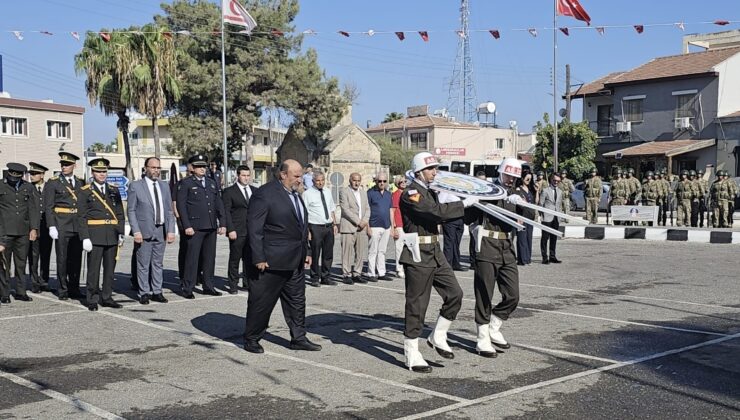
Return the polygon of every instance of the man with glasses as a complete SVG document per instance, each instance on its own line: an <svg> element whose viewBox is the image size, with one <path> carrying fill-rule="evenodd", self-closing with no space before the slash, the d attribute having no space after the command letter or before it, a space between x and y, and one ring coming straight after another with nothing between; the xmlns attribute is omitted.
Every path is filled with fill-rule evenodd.
<svg viewBox="0 0 740 420"><path fill-rule="evenodd" d="M58 298L62 300L82 297L79 287L81 265L82 247L76 219L78 198L86 181L74 175L74 171L79 157L67 152L60 152L61 175L51 178L44 189L43 198L47 223L49 227L49 235L55 242L57 273L57 278L59 283Z"/></svg>
<svg viewBox="0 0 740 420"><path fill-rule="evenodd" d="M163 276L163 262L165 247L165 242L169 244L174 242L176 225L172 205L171 193L168 185L160 179L161 168L159 159L155 157L148 157L145 162L145 176L138 180L131 183L128 192L128 217L135 244L136 266L139 302L143 305L149 304L150 300L162 303L168 303L162 292Z"/></svg>
<svg viewBox="0 0 740 420"><path fill-rule="evenodd" d="M369 281L386 280L390 279L386 276L386 252L392 224L391 219L391 209L392 205L391 194L387 189L388 183L388 175L384 173L378 173L375 178L375 186L367 192L368 204L370 211L369 226L368 279Z"/></svg>
<svg viewBox="0 0 740 420"><path fill-rule="evenodd" d="M393 193L391 198L392 204L391 211L392 233L395 243L396 276L402 279L405 278L403 267L400 265L399 260L403 246L403 242L400 236L404 234L403 227L403 221L400 209L400 200L408 182L404 175L397 175L395 178L395 184L397 188Z"/></svg>
<svg viewBox="0 0 740 420"><path fill-rule="evenodd" d="M554 173L549 176L550 184L539 193L539 205L548 209L558 211L561 209L563 195L558 186L560 179L558 174ZM563 262L556 257L556 250L557 236L544 231L542 231L540 246L541 250L543 264L558 263ZM556 230L559 230L559 218L547 213L541 213L542 224ZM601 185L599 180L599 193L601 190ZM592 173L596 172L595 168Z"/></svg>

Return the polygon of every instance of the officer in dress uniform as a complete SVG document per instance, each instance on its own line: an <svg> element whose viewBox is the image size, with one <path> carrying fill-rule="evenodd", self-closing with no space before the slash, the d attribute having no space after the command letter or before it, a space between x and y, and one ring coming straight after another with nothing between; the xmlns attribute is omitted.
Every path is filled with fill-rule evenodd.
<svg viewBox="0 0 740 420"><path fill-rule="evenodd" d="M476 350L481 356L491 358L496 356L496 351L491 344L506 350L511 347L500 331L501 327L518 305L519 299L519 281L517 264L511 232L513 228L509 225L475 207L471 207L465 210L465 220L470 226L470 254L474 269L475 313L475 320L477 327L477 337ZM506 200L495 200L493 204L513 212L517 210L516 203L526 201L514 191L514 180L521 177L522 169L521 162L513 158L506 158L499 167L499 178L496 183L507 191L509 195ZM503 299L493 308L492 301L497 284Z"/></svg>
<svg viewBox="0 0 740 420"><path fill-rule="evenodd" d="M435 328L427 341L444 358L450 359L455 358L447 342L447 331L461 308L463 293L458 282L438 243L438 224L444 221L464 217L464 207L474 204L477 200L470 197L462 201L454 195L443 193L439 196L428 187L434 180L439 163L433 155L427 152L420 152L412 159L412 168L415 178L402 195L400 205L403 218L403 229L406 234L418 234L418 255L407 246L403 249L399 261L404 266L406 291L404 345L404 351L407 367L414 372L428 373L432 370L423 357L418 348L418 338L421 333L433 286L442 297L443 303ZM450 202L441 203L443 197Z"/></svg>
<svg viewBox="0 0 740 420"><path fill-rule="evenodd" d="M203 274L203 293L207 295L219 296L223 294L214 288L213 282L216 248L216 234L224 235L226 231L226 222L224 209L219 187L213 179L206 176L208 158L201 154L190 157L189 162L193 167L193 175L180 181L177 190L176 206L184 232L187 237L187 250L182 288L183 296L188 299L194 299L193 291L198 273L199 260L201 261Z"/></svg>
<svg viewBox="0 0 740 420"><path fill-rule="evenodd" d="M52 177L44 188L43 200L47 223L49 227L49 235L55 242L57 270L57 278L59 282L58 296L60 300L82 297L79 288L82 246L78 231L77 216L77 201L82 188L85 184L85 180L73 175L79 157L68 152L60 152L61 175L57 177Z"/></svg>
<svg viewBox="0 0 740 420"><path fill-rule="evenodd" d="M92 159L88 164L92 168L93 182L83 187L77 202L79 233L84 251L88 252L86 285L87 291L87 306L90 311L98 311L98 304L105 307L119 308L123 307L112 299L114 273L119 247L123 244L125 228L125 218L122 201L118 188L106 183L109 160L102 158ZM100 285L100 274L101 262L103 267L102 291Z"/></svg>
<svg viewBox="0 0 740 420"><path fill-rule="evenodd" d="M16 300L29 301L33 300L26 294L26 284L25 270L30 241L35 241L38 235L39 223L38 201L30 184L25 182L22 178L27 169L25 165L14 163L8 163L6 174L0 186L0 217L5 221L5 249L2 254L3 260L3 266L0 270L0 303L10 304L10 281L13 275L11 264L15 265L15 272L17 279L17 283L14 296Z"/></svg>
<svg viewBox="0 0 740 420"><path fill-rule="evenodd" d="M29 172L33 189L34 195L38 201L39 206L38 211L40 216L39 233L36 241L31 242L30 249L28 253L28 263L30 275L32 282L32 289L33 293L40 293L44 291L48 291L50 258L53 242L49 234L43 203L43 191L46 184L44 179L45 173L49 170L44 166L34 162L29 162Z"/></svg>

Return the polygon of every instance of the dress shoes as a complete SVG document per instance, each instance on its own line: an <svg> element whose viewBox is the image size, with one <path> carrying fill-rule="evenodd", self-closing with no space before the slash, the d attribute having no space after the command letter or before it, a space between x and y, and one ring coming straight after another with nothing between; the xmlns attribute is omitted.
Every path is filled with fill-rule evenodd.
<svg viewBox="0 0 740 420"><path fill-rule="evenodd" d="M234 295L238 294L238 288L236 287L231 287L228 289L227 290L230 295Z"/></svg>
<svg viewBox="0 0 740 420"><path fill-rule="evenodd" d="M322 279L321 282L322 285L326 285L333 286L337 285L337 282L333 280L326 278L328 279Z"/></svg>
<svg viewBox="0 0 740 420"><path fill-rule="evenodd" d="M161 293L160 294L156 294L152 295L151 300L156 302L163 303L167 303L168 301Z"/></svg>
<svg viewBox="0 0 740 420"><path fill-rule="evenodd" d="M378 277L374 276L368 276L367 278L368 282L378 282Z"/></svg>
<svg viewBox="0 0 740 420"><path fill-rule="evenodd" d="M191 292L187 293L183 293L183 297L186 299L195 299L195 297L193 293Z"/></svg>
<svg viewBox="0 0 740 420"><path fill-rule="evenodd" d="M74 290L69 292L69 297L73 298L74 299L79 299L84 297L82 294L79 290Z"/></svg>
<svg viewBox="0 0 740 420"><path fill-rule="evenodd" d="M548 260L552 263L561 263L562 261L554 257L552 257Z"/></svg>
<svg viewBox="0 0 740 420"><path fill-rule="evenodd" d="M112 300L108 300L110 301L105 301L101 302L101 306L110 308L119 309L123 307L122 305Z"/></svg>
<svg viewBox="0 0 740 420"><path fill-rule="evenodd" d="M309 283L310 286L315 287L320 287L320 281L317 279L311 279L311 281Z"/></svg>
<svg viewBox="0 0 740 420"><path fill-rule="evenodd" d="M548 259L543 259L542 262L542 264L550 264L550 260Z"/></svg>
<svg viewBox="0 0 740 420"><path fill-rule="evenodd" d="M64 301L69 300L69 296L65 293L61 293L58 295L58 299L62 301Z"/></svg>
<svg viewBox="0 0 740 420"><path fill-rule="evenodd" d="M4 297L0 298L0 303L6 304L10 304L11 302L10 298L8 297Z"/></svg>
<svg viewBox="0 0 740 420"><path fill-rule="evenodd" d="M217 296L222 296L222 293L214 289L210 289L208 290L204 290L203 293L204 295Z"/></svg>
<svg viewBox="0 0 740 420"><path fill-rule="evenodd" d="M94 303L92 303L87 306L89 311L98 311L98 304Z"/></svg>
<svg viewBox="0 0 740 420"><path fill-rule="evenodd" d="M345 276L343 279L343 283L350 285L353 285L354 283L354 282L353 278L349 276Z"/></svg>
<svg viewBox="0 0 740 420"><path fill-rule="evenodd" d="M460 265L453 267L454 272L455 271L466 272L468 271L468 268L461 265Z"/></svg>
<svg viewBox="0 0 740 420"><path fill-rule="evenodd" d="M357 276L353 276L352 278L355 283L365 284L368 282L367 279L363 278L362 274Z"/></svg>
<svg viewBox="0 0 740 420"><path fill-rule="evenodd" d="M19 295L21 294L16 294L15 296L14 294L14 299L17 300L29 302L33 299L26 294Z"/></svg>
<svg viewBox="0 0 740 420"><path fill-rule="evenodd" d="M392 279L389 275L378 276L378 280L387 281L392 281Z"/></svg>
<svg viewBox="0 0 740 420"><path fill-rule="evenodd" d="M319 351L323 348L320 345L313 343L307 339L299 341L291 341L289 347L289 348L293 350L312 351Z"/></svg>
<svg viewBox="0 0 740 420"><path fill-rule="evenodd" d="M245 350L251 353L259 354L264 353L264 348L257 341L247 340L244 344L244 350Z"/></svg>
<svg viewBox="0 0 740 420"><path fill-rule="evenodd" d="M139 303L143 305L148 305L150 302L150 296L147 294L143 295L139 298Z"/></svg>
<svg viewBox="0 0 740 420"><path fill-rule="evenodd" d="M39 286L33 285L31 290L33 294L34 293L37 294L41 292L41 288Z"/></svg>

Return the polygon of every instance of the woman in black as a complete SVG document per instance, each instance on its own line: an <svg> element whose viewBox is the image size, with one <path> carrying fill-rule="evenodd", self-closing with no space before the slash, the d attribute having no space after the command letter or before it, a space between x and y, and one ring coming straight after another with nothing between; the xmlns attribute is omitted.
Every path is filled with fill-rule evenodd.
<svg viewBox="0 0 740 420"><path fill-rule="evenodd" d="M517 240L516 243L517 264L521 266L526 265L531 263L532 246L533 226L529 224L525 224L525 229L516 233ZM535 204L535 191L532 174L525 170L522 174L521 178L517 179L514 193L519 195L528 203ZM525 218L534 220L536 215L534 210L517 205L516 213Z"/></svg>

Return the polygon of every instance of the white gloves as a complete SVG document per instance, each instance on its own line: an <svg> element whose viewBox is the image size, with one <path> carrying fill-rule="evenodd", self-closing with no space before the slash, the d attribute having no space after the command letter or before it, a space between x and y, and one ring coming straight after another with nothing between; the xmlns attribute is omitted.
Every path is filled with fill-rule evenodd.
<svg viewBox="0 0 740 420"><path fill-rule="evenodd" d="M84 239L82 245L84 251L89 253L90 252L92 251L93 247L93 245L90 239Z"/></svg>
<svg viewBox="0 0 740 420"><path fill-rule="evenodd" d="M518 204L523 201L522 197L516 194L510 194L506 199L507 202L511 204Z"/></svg>
<svg viewBox="0 0 740 420"><path fill-rule="evenodd" d="M57 240L58 238L58 232L56 227L55 226L51 226L50 228L49 226L49 236L52 238L50 239Z"/></svg>
<svg viewBox="0 0 740 420"><path fill-rule="evenodd" d="M462 200L456 195L443 191L438 193L438 199L439 203L450 203L460 201Z"/></svg>
<svg viewBox="0 0 740 420"><path fill-rule="evenodd" d="M125 240L125 239L124 235L120 234L118 240L118 245L119 247L123 245Z"/></svg>
<svg viewBox="0 0 740 420"><path fill-rule="evenodd" d="M466 208L470 207L479 202L479 199L475 197L468 197L463 200L462 201L465 208Z"/></svg>

